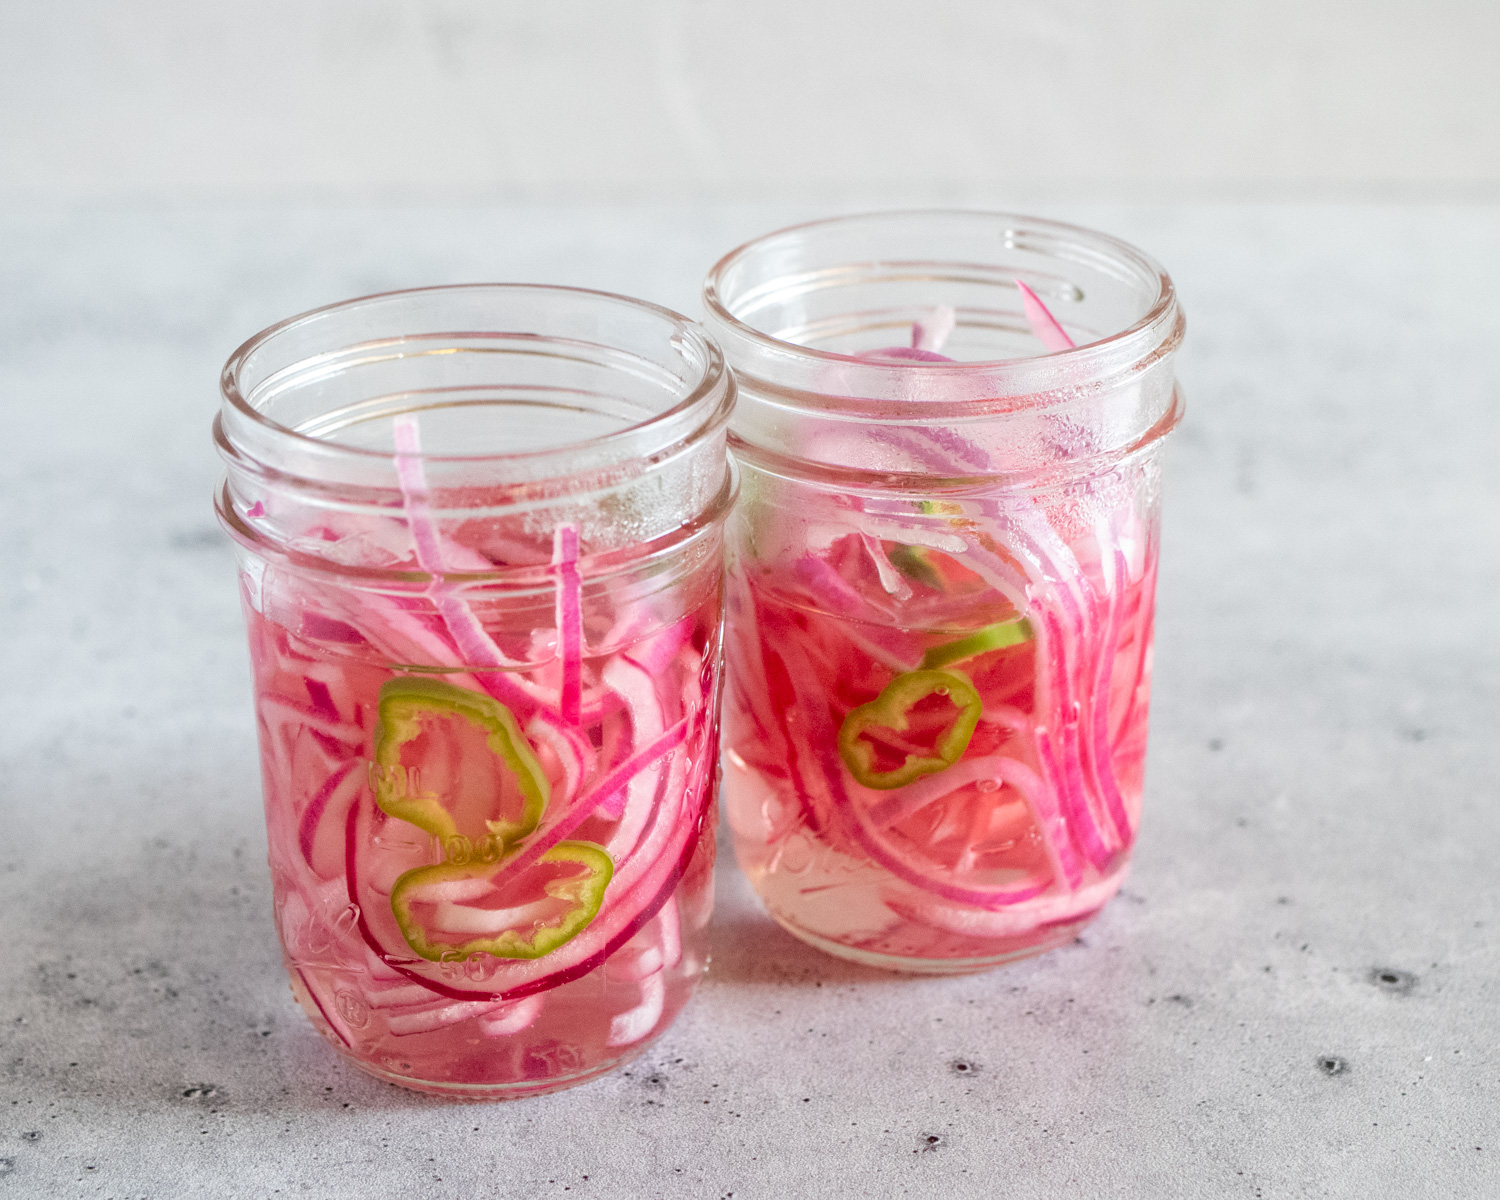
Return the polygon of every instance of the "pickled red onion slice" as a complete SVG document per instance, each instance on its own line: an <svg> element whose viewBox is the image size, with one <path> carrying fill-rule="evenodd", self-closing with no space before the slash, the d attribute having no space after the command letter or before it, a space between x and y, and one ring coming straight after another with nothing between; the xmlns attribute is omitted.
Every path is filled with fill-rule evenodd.
<svg viewBox="0 0 1500 1200"><path fill-rule="evenodd" d="M558 650L562 668L560 699L560 712L564 722L575 727L579 725L582 687L582 629L581 584L578 567L579 541L577 527L570 524L559 524L554 531L553 566L557 573L556 623L558 632Z"/></svg>
<svg viewBox="0 0 1500 1200"><path fill-rule="evenodd" d="M1021 294L1024 312L1028 323L1033 333L1051 353L1075 348L1075 344L1043 302L1027 284L1018 279L1014 282Z"/></svg>

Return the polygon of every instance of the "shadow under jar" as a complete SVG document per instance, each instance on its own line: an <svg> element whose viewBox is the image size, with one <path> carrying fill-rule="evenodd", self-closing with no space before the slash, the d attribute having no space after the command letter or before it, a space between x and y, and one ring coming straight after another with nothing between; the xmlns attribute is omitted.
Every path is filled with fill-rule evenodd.
<svg viewBox="0 0 1500 1200"><path fill-rule="evenodd" d="M429 1092L504 1099L586 1081L636 1054L675 1018L703 971L712 892L724 522L735 492L724 436L734 388L717 347L689 320L636 300L569 289L495 285L428 289L366 298L298 316L251 339L227 363L215 439L228 468L217 511L236 542L253 671L276 920L295 997L327 1040L358 1066L389 1081Z"/></svg>
<svg viewBox="0 0 1500 1200"><path fill-rule="evenodd" d="M1121 886L1140 818L1149 692L1162 440L1182 415L1171 364L1185 327L1170 280L1153 261L1118 240L1066 225L1002 214L932 211L846 217L772 233L731 253L712 270L704 292L709 326L723 346L741 393L729 436L743 491L730 525L723 789L737 857L773 917L796 936L839 957L915 973L967 973L1069 941Z"/></svg>

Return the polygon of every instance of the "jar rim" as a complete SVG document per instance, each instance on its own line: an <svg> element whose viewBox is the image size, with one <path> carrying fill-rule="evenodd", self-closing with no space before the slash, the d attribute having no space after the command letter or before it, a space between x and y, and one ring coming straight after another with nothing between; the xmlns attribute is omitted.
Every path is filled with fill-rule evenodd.
<svg viewBox="0 0 1500 1200"><path fill-rule="evenodd" d="M804 222L763 234L728 252L708 271L701 297L715 331L749 343L755 350L777 356L786 364L836 366L846 370L884 374L895 371L908 378L953 379L984 373L1025 371L1029 379L1019 391L1037 396L1037 403L1047 403L1044 393L1077 380L1112 373L1118 366L1155 357L1165 344L1180 341L1183 323L1174 283L1159 263L1127 242L1079 225L995 210L954 208L920 208L863 212ZM1018 232L1033 234L1090 253L1096 261L1122 267L1155 288L1142 315L1125 328L1066 350L1011 358L951 361L888 361L814 348L776 337L736 315L732 297L725 295L725 277L736 267L781 243L833 229L921 220L964 221L1003 226L1007 242ZM818 393L795 388L798 406L822 407ZM944 403L923 402L924 411L937 415ZM850 397L837 397L839 408L852 415ZM751 376L759 373L736 361L735 370ZM786 389L772 387L784 401L793 399ZM871 413L889 411L883 404ZM853 411L866 407L855 400Z"/></svg>
<svg viewBox="0 0 1500 1200"><path fill-rule="evenodd" d="M429 463L498 463L533 464L606 449L612 444L637 439L654 428L675 425L696 408L704 408L703 420L689 429L688 439L727 420L734 393L721 348L702 326L687 316L652 302L602 290L543 284L501 282L436 285L373 293L328 304L288 317L251 336L231 353L220 374L220 391L233 422L247 422L247 429L281 444L311 450L334 461L371 462L390 459L389 451L334 442L278 422L252 404L241 382L249 357L281 337L321 320L387 301L469 293L531 294L575 298L585 302L619 306L661 318L669 331L668 340L682 338L693 345L701 363L681 399L638 422L563 444L519 451L460 454L422 452L421 457ZM221 452L237 456L244 448L223 420L217 422ZM361 344L396 344L410 340L411 335L395 335ZM654 455L682 442L680 437L646 450ZM316 361L323 355L314 355L289 365L298 366ZM545 342L549 334L530 334Z"/></svg>

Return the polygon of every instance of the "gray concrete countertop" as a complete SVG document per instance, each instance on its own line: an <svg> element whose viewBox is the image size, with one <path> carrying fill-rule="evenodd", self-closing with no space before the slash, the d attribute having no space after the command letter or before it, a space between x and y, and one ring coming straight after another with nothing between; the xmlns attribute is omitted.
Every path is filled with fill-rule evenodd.
<svg viewBox="0 0 1500 1200"><path fill-rule="evenodd" d="M625 1072L562 1094L503 1106L432 1101L374 1081L343 1065L293 1006L272 932L248 678L230 554L210 515L216 371L233 346L266 323L317 304L397 285L479 279L549 280L627 291L695 311L697 280L719 251L802 212L747 208L0 213L0 780L0 1195L20 1197L348 1197L1423 1196L1500 1196L1500 638L1500 290L1500 212L1492 208L1268 208L1056 210L1135 240L1169 265L1183 292L1191 329L1180 369L1190 408L1170 455L1146 821L1128 888L1076 945L981 977L918 981L857 969L802 947L763 918L730 861L720 863L713 969L682 1020Z"/></svg>

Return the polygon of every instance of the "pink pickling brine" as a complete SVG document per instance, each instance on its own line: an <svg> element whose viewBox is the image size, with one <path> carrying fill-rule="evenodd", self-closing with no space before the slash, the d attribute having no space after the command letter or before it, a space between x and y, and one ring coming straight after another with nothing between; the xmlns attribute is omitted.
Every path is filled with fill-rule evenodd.
<svg viewBox="0 0 1500 1200"><path fill-rule="evenodd" d="M703 970L712 893L721 611L719 530L732 495L721 434L733 393L712 344L681 318L632 301L558 289L461 288L373 297L292 322L330 342L310 366L292 337L270 330L231 359L218 437L230 467L219 510L240 546L277 925L294 994L324 1035L358 1066L402 1085L446 1094L506 1098L585 1081L640 1051L683 1008ZM589 345L598 310L638 326L635 345ZM612 382L622 348L656 361L651 385ZM551 337L564 344L566 391L537 371L537 351ZM313 412L298 412L299 371L307 370ZM372 354L404 336L407 356ZM662 411L677 417L677 428L652 428ZM688 470L662 472L663 451Z"/></svg>
<svg viewBox="0 0 1500 1200"><path fill-rule="evenodd" d="M1149 260L1110 238L1044 222L979 213L900 213L834 220L773 234L728 256L710 277L707 309L742 389L730 443L743 472L742 502L731 522L723 785L737 857L769 911L789 931L830 953L904 971L939 973L980 969L1068 941L1121 887L1141 818L1152 659L1161 440L1181 415L1170 364L1183 324L1168 280Z"/></svg>

